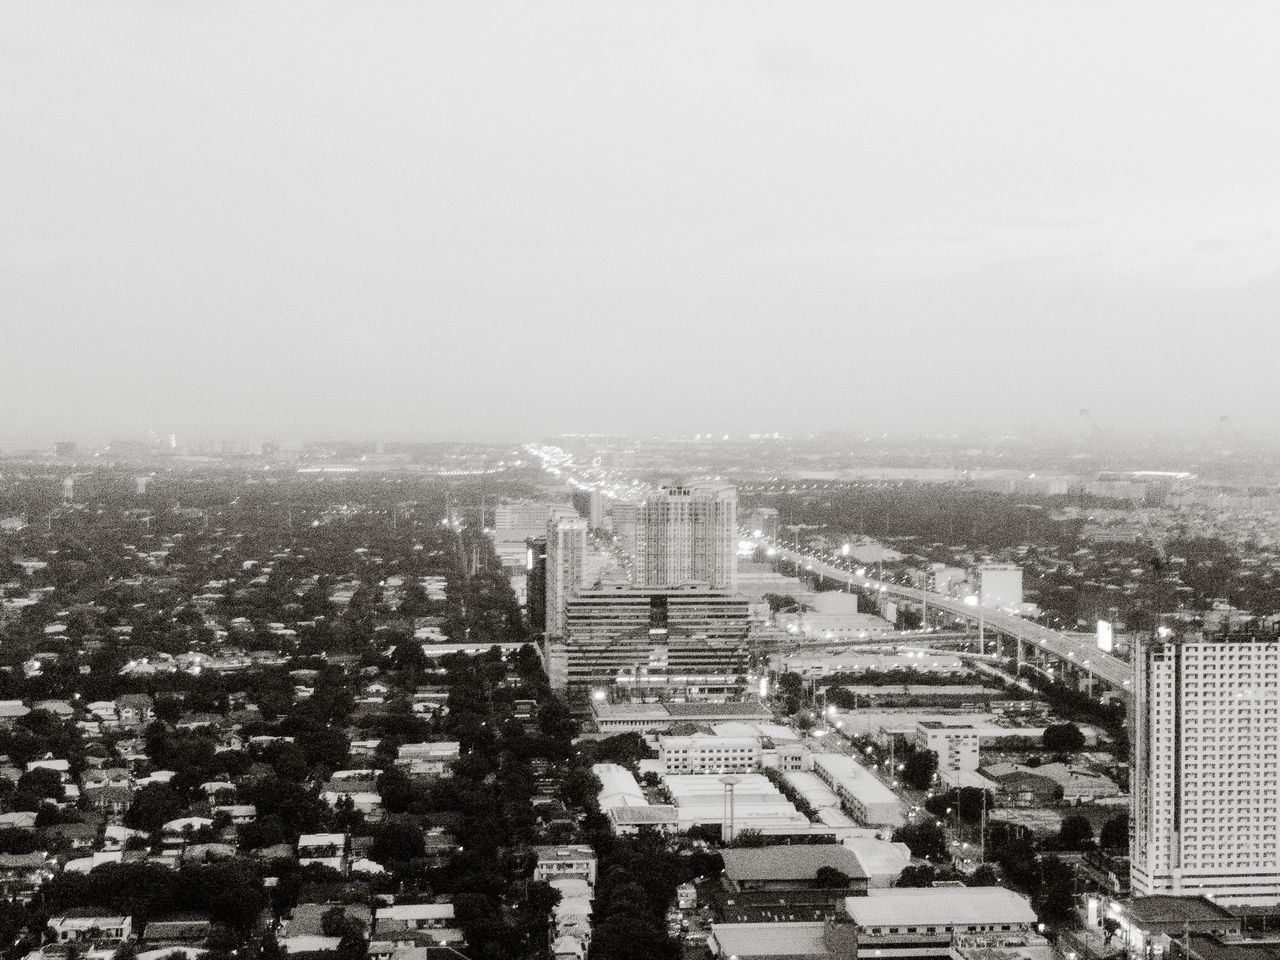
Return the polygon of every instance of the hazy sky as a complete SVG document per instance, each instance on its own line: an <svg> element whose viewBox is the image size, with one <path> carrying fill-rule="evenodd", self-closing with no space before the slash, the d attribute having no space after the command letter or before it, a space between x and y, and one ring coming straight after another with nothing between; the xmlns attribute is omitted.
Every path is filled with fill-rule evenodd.
<svg viewBox="0 0 1280 960"><path fill-rule="evenodd" d="M791 431L805 429L1079 429L1082 406L1106 429L1158 426L1208 432L1224 412L1245 432L1277 427L1280 339L1280 3L1148 2L539 3L173 0L74 3L2 0L0 29L0 437L169 434L214 437L518 438L564 431Z"/></svg>

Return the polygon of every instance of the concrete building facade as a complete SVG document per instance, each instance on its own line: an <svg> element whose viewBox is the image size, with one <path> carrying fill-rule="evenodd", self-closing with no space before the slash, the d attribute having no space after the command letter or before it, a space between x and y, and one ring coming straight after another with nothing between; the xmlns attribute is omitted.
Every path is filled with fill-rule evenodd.
<svg viewBox="0 0 1280 960"><path fill-rule="evenodd" d="M716 481L701 481L683 485L667 486L648 498L639 512L636 551L636 582L651 587L676 587L691 583L701 583L717 589L732 589L736 586L737 516L737 491L733 485Z"/></svg>
<svg viewBox="0 0 1280 960"><path fill-rule="evenodd" d="M1262 905L1280 904L1280 638L1274 635L1192 635L1139 644L1135 650L1133 757L1132 771L1131 884L1135 895L1207 896L1222 902Z"/></svg>
<svg viewBox="0 0 1280 960"><path fill-rule="evenodd" d="M560 636L564 634L566 605L571 597L581 588L587 550L587 523L569 508L552 509L547 529L546 560L546 604L545 632L549 636Z"/></svg>
<svg viewBox="0 0 1280 960"><path fill-rule="evenodd" d="M545 661L553 690L573 692L598 691L625 699L668 698L721 699L742 693L747 668L748 602L724 591L697 588L654 590L623 588L580 590L565 602L561 637L555 638L549 627Z"/></svg>

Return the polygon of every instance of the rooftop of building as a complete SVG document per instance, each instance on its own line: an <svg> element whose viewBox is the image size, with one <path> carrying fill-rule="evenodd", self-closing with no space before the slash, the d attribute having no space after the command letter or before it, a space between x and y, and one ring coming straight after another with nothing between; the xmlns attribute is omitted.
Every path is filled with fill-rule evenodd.
<svg viewBox="0 0 1280 960"><path fill-rule="evenodd" d="M669 715L675 718L718 718L737 719L748 718L766 720L772 720L772 712L759 703L738 703L668 703L666 707Z"/></svg>
<svg viewBox="0 0 1280 960"><path fill-rule="evenodd" d="M1038 918L1026 898L1002 887L960 887L956 888L901 888L872 890L867 897L846 897L845 908L852 920L860 926L873 927L925 922L931 925L951 926L969 924L1034 924Z"/></svg>
<svg viewBox="0 0 1280 960"><path fill-rule="evenodd" d="M600 586L577 590L567 602L572 603L576 600L607 598L611 599L624 598L646 599L655 596L681 597L686 596L711 597L722 597L746 602L745 598L737 596L732 589L721 587L713 587L707 582L690 582L676 586L662 586L642 587L627 583Z"/></svg>
<svg viewBox="0 0 1280 960"><path fill-rule="evenodd" d="M590 846L583 844L573 844L571 845L550 845L538 846L534 848L539 862L545 862L556 860L562 860L577 861L586 859L595 860L594 850Z"/></svg>
<svg viewBox="0 0 1280 960"><path fill-rule="evenodd" d="M1131 899L1124 907L1126 914L1139 924L1162 924L1233 919L1234 915L1226 908L1215 903L1204 897L1186 897L1167 895L1155 895Z"/></svg>
<svg viewBox="0 0 1280 960"><path fill-rule="evenodd" d="M662 749L679 749L697 746L702 747L736 748L760 748L760 741L758 737L746 736L722 736L715 734L695 733L688 735L662 735L658 737L659 744Z"/></svg>
<svg viewBox="0 0 1280 960"><path fill-rule="evenodd" d="M1196 960L1280 960L1280 942L1274 941L1228 940L1204 934L1190 934L1185 941L1187 952ZM1179 948L1184 945L1180 941Z"/></svg>
<svg viewBox="0 0 1280 960"><path fill-rule="evenodd" d="M781 960L810 957L827 957L829 952L824 942L825 923L820 922L712 924L712 934L719 947L721 956L758 957L771 957Z"/></svg>
<svg viewBox="0 0 1280 960"><path fill-rule="evenodd" d="M610 808L608 814L615 824L621 826L672 823L678 822L678 815L675 807L668 805L632 805Z"/></svg>
<svg viewBox="0 0 1280 960"><path fill-rule="evenodd" d="M813 880L822 866L838 870L852 879L866 879L866 874L854 853L841 845L833 844L795 844L749 848L732 848L723 850L724 872L730 879L741 882L760 881L784 882Z"/></svg>

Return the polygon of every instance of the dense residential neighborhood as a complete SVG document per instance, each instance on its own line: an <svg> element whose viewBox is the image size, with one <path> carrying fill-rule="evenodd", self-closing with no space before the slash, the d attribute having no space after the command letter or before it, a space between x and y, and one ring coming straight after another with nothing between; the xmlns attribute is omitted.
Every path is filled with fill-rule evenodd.
<svg viewBox="0 0 1280 960"><path fill-rule="evenodd" d="M202 492L199 478L181 492L183 504L118 498L110 476L80 504L55 503L37 521L28 490L23 525L5 533L0 579L4 605L0 699L0 934L8 954L81 955L305 954L391 958L465 955L475 957L545 956L560 890L535 875L540 849L553 857L560 837L579 839L584 791L573 792L573 722L551 698L507 582L484 538L440 521L446 505L390 502L385 509L250 500L268 488Z"/></svg>

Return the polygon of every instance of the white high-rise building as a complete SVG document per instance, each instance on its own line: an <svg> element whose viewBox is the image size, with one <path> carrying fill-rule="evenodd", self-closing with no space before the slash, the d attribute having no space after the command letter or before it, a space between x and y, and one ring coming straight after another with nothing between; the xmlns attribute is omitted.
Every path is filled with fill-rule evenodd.
<svg viewBox="0 0 1280 960"><path fill-rule="evenodd" d="M564 629L566 601L582 586L587 548L587 523L571 508L551 508L547 529L546 566L546 601L547 605L545 631L548 636L562 636Z"/></svg>
<svg viewBox="0 0 1280 960"><path fill-rule="evenodd" d="M667 486L648 498L641 509L637 529L636 560L636 581L644 586L673 587L688 583L705 583L716 589L732 589L736 586L737 510L737 492L733 485L716 481L701 481L683 485Z"/></svg>
<svg viewBox="0 0 1280 960"><path fill-rule="evenodd" d="M1217 637L1195 634L1137 645L1134 655L1131 851L1131 885L1134 895L1205 895L1226 903L1280 904L1280 638L1273 636L1225 635Z"/></svg>

